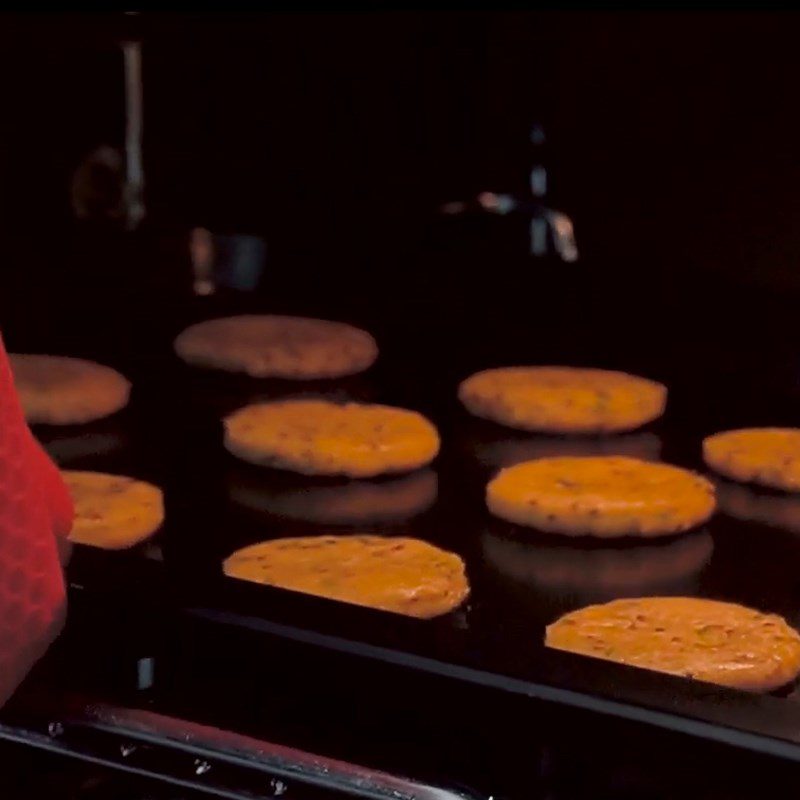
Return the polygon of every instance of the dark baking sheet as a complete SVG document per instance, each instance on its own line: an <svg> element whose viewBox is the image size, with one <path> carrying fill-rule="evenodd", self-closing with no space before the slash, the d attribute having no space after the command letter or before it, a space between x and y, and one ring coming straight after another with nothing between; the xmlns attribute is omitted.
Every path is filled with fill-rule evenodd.
<svg viewBox="0 0 800 800"><path fill-rule="evenodd" d="M509 299L507 315L477 314L475 304L453 302L444 316L436 302L406 299L388 315L368 304L279 304L263 298L221 297L185 302L126 347L88 335L72 337L59 351L92 357L119 367L134 380L131 407L111 419L76 429L39 428L36 432L63 466L123 473L154 481L165 489L167 515L164 527L150 542L126 552L108 553L77 546L68 572L74 589L105 604L110 594L143 595L209 620L485 686L647 722L795 759L800 757L800 710L792 687L768 697L755 696L544 649L543 627L567 610L611 597L656 594L688 594L735 601L778 613L800 627L800 499L725 485L726 508L701 530L656 542L624 541L603 547L590 540L563 541L492 520L483 505L483 486L500 464L548 452L625 452L701 469L698 444L704 434L735 425L800 424L797 365L789 342L765 351L761 340L741 335L734 347L700 326L702 303L676 332L657 325L658 309L577 303L568 315L563 304L537 316L525 312L526 298ZM226 579L221 572L221 559L242 545L272 537L335 531L415 535L459 553L465 559L473 593L464 607L435 621L416 620ZM370 400L415 408L430 416L441 429L444 449L430 469L406 476L354 483L298 478L245 465L224 452L220 417L248 401L299 394ZM668 382L671 393L667 417L642 431L620 437L571 439L528 436L469 418L454 399L458 381L477 368L508 363L575 363L628 369ZM193 319L256 309L351 319L374 330L383 350L375 368L357 378L310 384L254 380L188 368L170 354L170 337Z"/></svg>
<svg viewBox="0 0 800 800"><path fill-rule="evenodd" d="M456 383L475 369L513 363L561 363L625 369L663 380L671 387L666 419L639 433L613 440L566 443L655 454L675 463L699 467L699 440L707 433L734 425L800 424L800 356L796 347L794 297L764 296L715 283L653 287L643 269L641 282L623 282L586 254L577 265L500 256L491 242L448 249L433 242L383 249L356 279L340 265L333 249L329 263L272 264L259 296L225 294L195 299L187 292L185 238L158 229L104 238L88 230L63 245L59 284L44 284L9 306L2 333L9 350L60 353L95 359L119 368L134 381L130 407L112 418L87 426L35 431L63 466L125 473L163 486L167 513L164 527L149 543L126 552L109 553L76 546L69 570L77 616L93 605L100 609L136 608L182 610L256 638L296 640L317 651L339 651L370 664L377 659L446 678L677 727L793 757L800 751L800 712L790 690L782 696L757 697L543 649L543 627L565 610L620 594L694 594L743 602L800 623L800 539L790 530L794 500L746 493L745 513L780 523L746 522L721 513L703 530L682 538L644 545L626 542L602 549L588 541L562 542L493 522L483 507L483 488L500 455L565 445L565 441L528 437L468 418L455 400ZM324 521L325 500L354 489L314 480L316 524L242 507L242 493L297 516L300 481L242 464L223 451L220 417L243 403L300 392L366 399L419 409L439 425L445 446L434 464L438 499L418 516L383 515L391 504L430 490L431 474L366 483L367 501L377 503L379 515L336 526ZM421 621L229 580L221 574L221 560L239 546L266 538L331 530L415 534L463 555L473 590L466 607L437 620ZM312 385L247 379L187 368L171 354L171 337L197 319L252 310L349 320L373 331L382 353L375 368L356 378ZM136 631L146 639L148 610Z"/></svg>

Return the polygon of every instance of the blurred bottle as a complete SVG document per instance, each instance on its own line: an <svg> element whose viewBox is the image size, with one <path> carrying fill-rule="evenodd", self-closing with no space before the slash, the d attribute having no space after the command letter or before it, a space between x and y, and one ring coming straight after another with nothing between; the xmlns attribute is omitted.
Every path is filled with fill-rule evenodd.
<svg viewBox="0 0 800 800"><path fill-rule="evenodd" d="M142 143L143 125L143 98L141 42L130 40L120 43L122 61L119 76L120 93L124 99L124 141L118 148L105 142L91 150L83 159L73 173L71 187L71 205L74 215L80 220L122 224L127 231L136 229L145 216L144 195L144 177Z"/></svg>
<svg viewBox="0 0 800 800"><path fill-rule="evenodd" d="M227 289L243 292L252 292L259 286L264 270L267 252L264 240L257 236L241 234L215 234L205 228L197 227L190 232L189 241L189 249L193 272L193 287L195 295L204 296L211 295L221 289Z"/></svg>

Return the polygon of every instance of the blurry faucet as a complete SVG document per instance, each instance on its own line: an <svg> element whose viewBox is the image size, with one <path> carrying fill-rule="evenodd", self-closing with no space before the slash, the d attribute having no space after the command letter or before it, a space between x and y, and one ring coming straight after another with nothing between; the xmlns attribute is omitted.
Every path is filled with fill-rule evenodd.
<svg viewBox="0 0 800 800"><path fill-rule="evenodd" d="M579 258L572 220L565 213L546 207L545 201L548 185L547 169L541 157L542 146L545 142L545 134L541 125L535 123L530 130L530 141L533 152L533 158L529 178L530 195L523 197L486 191L479 193L473 201L457 201L444 204L439 210L444 214L457 215L476 211L504 216L510 214L525 215L530 218L530 242L529 251L532 256L543 256L547 254L551 245L556 254L565 262L574 262Z"/></svg>

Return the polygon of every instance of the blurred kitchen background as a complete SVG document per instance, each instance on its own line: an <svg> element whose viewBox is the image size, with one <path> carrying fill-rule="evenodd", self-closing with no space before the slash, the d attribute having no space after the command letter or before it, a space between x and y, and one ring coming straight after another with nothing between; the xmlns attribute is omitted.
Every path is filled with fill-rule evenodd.
<svg viewBox="0 0 800 800"><path fill-rule="evenodd" d="M664 343L735 339L786 343L795 291L800 290L800 113L798 101L800 17L792 13L672 12L399 12L233 15L6 15L0 27L3 114L0 118L0 217L3 236L0 311L6 321L20 315L40 315L40 330L65 317L65 300L89 286L94 305L113 295L113 286L148 286L139 301L146 305L191 293L185 243L191 228L259 236L266 244L266 261L258 292L277 310L324 310L333 294L348 309L421 303L464 313L489 302L495 311L544 315L550 297L584 289L574 301L602 318L628 314L632 323L671 331ZM124 83L120 40L143 41L145 217L138 236L123 247L96 244L110 233L88 236L71 209L71 181L80 163L100 145L122 146L124 134ZM547 205L566 212L574 222L580 258L576 263L526 257L523 225L473 238L481 225L444 219L438 208L488 190L525 195L532 159L543 159L548 171ZM542 124L547 140L533 156L528 132L533 121ZM157 256L147 231L158 233Z"/></svg>

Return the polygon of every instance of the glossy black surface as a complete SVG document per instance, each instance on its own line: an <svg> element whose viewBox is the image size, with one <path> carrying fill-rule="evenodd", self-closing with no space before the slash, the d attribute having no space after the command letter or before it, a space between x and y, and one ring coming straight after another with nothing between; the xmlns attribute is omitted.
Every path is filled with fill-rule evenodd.
<svg viewBox="0 0 800 800"><path fill-rule="evenodd" d="M143 604L152 611L136 624L142 632L167 609L251 631L253 642L291 640L308 653L337 651L360 660L403 666L401 677L419 672L634 719L797 759L800 752L800 712L789 688L779 696L757 697L547 650L542 645L543 627L563 612L596 600L628 595L685 594L732 600L780 614L800 625L800 540L794 530L797 499L728 486L722 511L701 531L652 543L626 541L605 547L589 540L570 543L491 520L483 505L483 486L500 464L544 452L625 452L698 469L701 436L733 425L798 424L797 363L791 332L792 300L699 283L689 292L604 284L602 265L588 259L576 266L518 260L502 249L503 275L492 271L492 239L454 248L434 239L416 253L431 275L428 286L404 286L401 262L387 268L384 294L330 296L310 286L306 297L263 289L259 295L192 298L180 285L180 240L145 231L134 239L77 248L87 264L122 246L125 257L145 263L153 281L146 293L140 281L97 289L88 281L63 302L79 304L81 314L65 314L59 331L28 328L16 319L4 331L11 350L36 349L87 356L118 367L134 381L131 406L113 418L81 428L36 430L62 466L123 473L153 481L166 491L166 525L147 545L113 554L77 547L68 574L74 590L90 605ZM221 559L242 545L272 537L328 531L416 535L459 553L465 559L473 593L463 608L436 620L421 621L225 579ZM355 483L302 479L241 464L222 448L221 416L248 401L297 394L372 400L418 409L435 421L443 437L442 453L429 470L403 477ZM510 363L574 363L626 369L668 382L671 399L666 417L643 431L615 438L569 440L524 435L469 418L454 398L458 381L477 368ZM378 364L361 377L310 384L240 378L186 367L171 352L171 339L186 323L207 317L253 310L298 313L350 320L373 330L382 348Z"/></svg>
<svg viewBox="0 0 800 800"><path fill-rule="evenodd" d="M775 782L796 779L796 764L784 759L758 755L633 722L489 690L301 646L293 646L269 636L249 637L232 627L180 623L161 614L149 620L146 636L137 624L150 610L123 605L90 610L75 600L70 626L49 656L0 716L0 738L5 739L8 728L46 737L53 719L63 719L64 697L96 704L110 703L168 714L187 722L177 725L189 735L197 722L271 741L465 792L470 797L627 798L733 798L758 796L767 775ZM150 688L134 690L135 663L145 653L156 660L156 680ZM52 762L21 752L17 763L42 775L52 769ZM309 797L307 789L290 781L290 796ZM13 757L3 741L0 750L3 758ZM251 790L263 791L263 784L251 784Z"/></svg>

